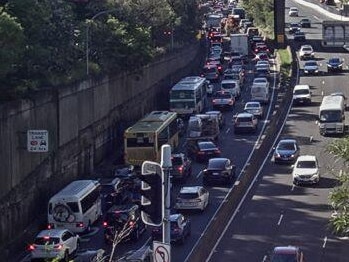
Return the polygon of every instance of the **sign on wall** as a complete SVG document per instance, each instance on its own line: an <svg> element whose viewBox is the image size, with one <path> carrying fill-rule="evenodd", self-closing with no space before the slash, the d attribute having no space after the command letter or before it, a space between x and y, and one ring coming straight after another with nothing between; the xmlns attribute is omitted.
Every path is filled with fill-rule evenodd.
<svg viewBox="0 0 349 262"><path fill-rule="evenodd" d="M48 152L48 131L46 130L28 130L27 133L27 148L28 152Z"/></svg>

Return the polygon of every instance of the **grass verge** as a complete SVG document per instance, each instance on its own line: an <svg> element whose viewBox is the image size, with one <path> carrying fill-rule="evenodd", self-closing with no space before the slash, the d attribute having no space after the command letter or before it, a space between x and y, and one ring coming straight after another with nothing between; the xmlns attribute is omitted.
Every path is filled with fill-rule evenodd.
<svg viewBox="0 0 349 262"><path fill-rule="evenodd" d="M280 73L282 77L287 78L291 76L292 72L291 68L292 64L292 55L290 50L289 47L285 49L278 49L277 51L280 61Z"/></svg>

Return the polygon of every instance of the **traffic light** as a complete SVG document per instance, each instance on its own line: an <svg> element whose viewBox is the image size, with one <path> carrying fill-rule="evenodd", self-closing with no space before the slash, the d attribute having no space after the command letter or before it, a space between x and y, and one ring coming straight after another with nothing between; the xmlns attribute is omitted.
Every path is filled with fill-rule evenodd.
<svg viewBox="0 0 349 262"><path fill-rule="evenodd" d="M158 226L162 224L164 212L163 213L164 193L164 188L162 170L161 166L157 162L145 161L142 166L142 174L140 178L142 182L141 185L141 216L144 223L149 225Z"/></svg>

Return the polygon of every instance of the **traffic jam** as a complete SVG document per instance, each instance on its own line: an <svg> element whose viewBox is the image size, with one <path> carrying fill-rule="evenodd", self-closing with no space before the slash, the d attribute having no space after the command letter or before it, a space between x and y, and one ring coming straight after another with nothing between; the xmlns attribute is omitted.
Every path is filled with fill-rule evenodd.
<svg viewBox="0 0 349 262"><path fill-rule="evenodd" d="M277 96L277 73L274 50L237 1L228 1L227 5L221 1L209 1L204 4L209 11L205 16L203 27L208 55L198 75L184 77L170 89L168 111L153 111L125 130L124 139L124 166L116 166L107 174L94 179L74 181L49 199L47 216L48 228L39 232L28 246L27 260L59 258L65 261L153 261L153 241L162 241L163 234L161 226L148 225L143 213L156 220L161 216L162 199L159 198L161 183L157 177L142 178L139 169L144 161L161 162L161 145L168 144L172 147L170 179L171 213L169 217L172 261L185 261L224 198L234 185L267 125ZM320 177L319 162L315 155L301 155L297 139L286 138L278 141L273 150L273 161L278 164L292 165L292 183L298 186L319 183ZM332 132L344 132L344 124L338 123L345 109L344 95L338 92L325 97L320 107L319 129L321 134L326 135ZM270 261L284 261L283 256L297 256L299 261L303 261L303 254L299 247L277 246L270 257ZM293 104L302 106L311 104L311 92L309 86L302 84L295 87L293 93ZM312 45L301 45L299 54L304 63L304 74L317 74L311 63L314 57ZM328 71L336 70L342 60L333 58L328 61ZM300 24L290 23L289 33L295 35L300 31ZM331 111L333 104L342 106L335 112ZM144 190L144 183L158 190ZM148 206L144 205L142 197L149 199Z"/></svg>

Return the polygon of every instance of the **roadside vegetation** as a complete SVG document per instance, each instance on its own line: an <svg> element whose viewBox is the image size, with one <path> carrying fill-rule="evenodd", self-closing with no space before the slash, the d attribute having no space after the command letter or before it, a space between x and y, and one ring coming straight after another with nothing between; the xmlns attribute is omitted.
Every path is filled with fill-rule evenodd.
<svg viewBox="0 0 349 262"><path fill-rule="evenodd" d="M291 75L292 61L292 56L291 52L289 48L284 48L286 49L279 49L277 50L278 56L280 60L280 75L281 79L288 79Z"/></svg>
<svg viewBox="0 0 349 262"><path fill-rule="evenodd" d="M202 18L201 10L198 9L198 0L104 0L100 1L82 0L43 0L39 1L25 0L9 0L0 2L0 34L2 46L0 52L0 101L26 97L30 91L61 86L85 79L87 69L86 62L88 42L89 73L93 76L97 76L126 70L130 71L135 70L151 62L155 57L168 51L171 43L171 34L173 34L174 48L195 40L195 33L201 22Z"/></svg>
<svg viewBox="0 0 349 262"><path fill-rule="evenodd" d="M343 169L334 176L338 182L337 186L333 188L330 192L329 197L329 203L333 209L333 212L330 221L331 228L332 228L335 235L342 236L349 236L349 175L348 171L349 155L349 137L344 137L346 138L338 139L328 145L328 151L339 159L345 162L343 164Z"/></svg>
<svg viewBox="0 0 349 262"><path fill-rule="evenodd" d="M247 17L253 19L253 23L263 31L268 38L273 39L274 37L274 0L244 0L242 5L247 11Z"/></svg>

